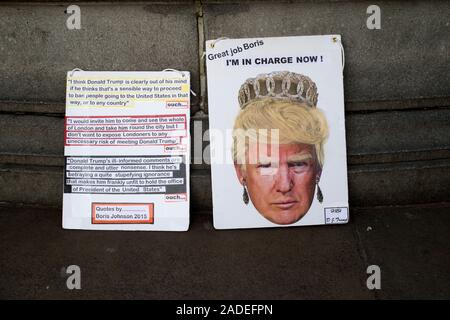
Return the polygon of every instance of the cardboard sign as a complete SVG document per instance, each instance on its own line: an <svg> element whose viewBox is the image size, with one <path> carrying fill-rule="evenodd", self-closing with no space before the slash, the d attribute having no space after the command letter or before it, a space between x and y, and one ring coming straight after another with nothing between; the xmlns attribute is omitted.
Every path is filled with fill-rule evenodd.
<svg viewBox="0 0 450 320"><path fill-rule="evenodd" d="M215 40L207 41L206 48L211 154L214 227L220 229L273 227L348 223L348 196L344 109L342 51L341 39L339 35L319 36Z"/></svg>
<svg viewBox="0 0 450 320"><path fill-rule="evenodd" d="M183 231L189 228L189 151L190 147L189 134L190 76L188 72L91 72L77 71L68 73L67 82L65 129L64 135L65 157L63 208L63 228L71 229L122 230L162 230Z"/></svg>

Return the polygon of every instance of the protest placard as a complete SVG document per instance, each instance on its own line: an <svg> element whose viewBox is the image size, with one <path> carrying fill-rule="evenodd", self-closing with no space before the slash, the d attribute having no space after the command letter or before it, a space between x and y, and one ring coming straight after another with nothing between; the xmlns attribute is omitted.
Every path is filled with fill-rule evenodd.
<svg viewBox="0 0 450 320"><path fill-rule="evenodd" d="M65 160L63 205L63 227L69 229L128 230L169 230L178 231L187 230L189 225L189 126L190 78L188 72L94 72L76 71L68 73L67 82L65 128L64 132Z"/></svg>

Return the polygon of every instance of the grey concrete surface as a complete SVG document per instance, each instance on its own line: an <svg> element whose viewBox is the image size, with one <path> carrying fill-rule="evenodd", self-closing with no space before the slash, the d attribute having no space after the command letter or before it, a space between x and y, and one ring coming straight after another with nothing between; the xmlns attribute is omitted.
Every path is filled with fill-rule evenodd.
<svg viewBox="0 0 450 320"><path fill-rule="evenodd" d="M198 23L198 3L181 1L128 3L82 2L82 30L70 31L65 27L67 3L58 0L39 3L0 4L0 21L0 83L0 202L60 206L63 144L64 80L66 71L75 67L91 70L152 70L173 67L192 71L193 90L199 91L199 32L204 32L205 38L299 35L334 33L342 33L346 52L345 87L350 199L351 205L364 206L448 201L450 145L450 125L448 81L450 73L448 61L449 28L446 16L450 5L443 1L418 1L413 3L381 1L382 29L373 31L365 27L367 1L283 1L205 1L201 6L204 31ZM194 209L211 210L211 191L209 165L195 163L192 167L192 205ZM198 110L198 103L206 97L198 97L191 112ZM208 119L203 117L203 131L208 128Z"/></svg>
<svg viewBox="0 0 450 320"><path fill-rule="evenodd" d="M0 5L0 175L0 298L63 299L97 298L200 299L291 299L340 298L385 299L420 298L450 299L450 247L449 242L450 218L450 126L449 1L380 1L382 30L367 30L366 25L368 1L202 1L203 17L199 19L195 1L84 1L79 3L82 9L82 30L67 30L64 11L71 2L32 0ZM199 33L207 39L222 37L260 37L338 33L342 35L346 55L345 88L351 219L348 225L256 230L216 231L212 228L210 171L208 165L193 165L191 175L191 227L187 233L70 231L61 229L61 210L42 206L62 206L63 123L66 71L76 67L88 70L157 70L173 68L191 71L193 91L205 93L200 87ZM65 287L66 276L63 269L73 263L82 268L82 291L70 291ZM372 264L380 265L382 273L382 289L374 292L366 289L366 267ZM192 115L196 112L205 95L192 99ZM372 207L388 204L426 204L406 207ZM31 204L42 208L16 207L21 203ZM203 117L203 130L207 129L207 117Z"/></svg>
<svg viewBox="0 0 450 320"><path fill-rule="evenodd" d="M394 163L387 165L372 165L354 166L350 168L349 175L349 196L352 205L362 207L385 205L399 205L429 203L446 201L450 201L450 194L447 189L450 184L450 162L447 158L443 160L423 161Z"/></svg>
<svg viewBox="0 0 450 320"><path fill-rule="evenodd" d="M450 67L448 63L450 48L450 26L448 21L449 1L382 1L376 4L381 8L381 30L370 30L366 27L367 7L372 3L360 1L326 1L314 2L294 2L279 4L275 2L208 3L204 5L205 28L205 38L209 40L221 37L238 38L288 36L328 34L341 34L346 54L346 64L344 74L344 84L346 101L357 101L390 100L431 97L447 97L450 80Z"/></svg>
<svg viewBox="0 0 450 320"><path fill-rule="evenodd" d="M450 149L450 109L443 109L399 111L364 113L355 113L347 114L346 121L347 150L349 155L374 155L386 153L403 152L407 162L408 152L433 150L440 149Z"/></svg>
<svg viewBox="0 0 450 320"><path fill-rule="evenodd" d="M353 210L350 223L346 225L310 227L217 231L212 228L212 216L197 214L192 215L190 231L182 233L154 232L109 232L65 230L61 229L61 211L48 209L0 208L0 298L63 299L96 298L193 299L310 299L445 298L450 298L450 285L448 267L450 256L448 237L450 225L448 204L437 207L372 209L364 211ZM67 290L64 268L73 264L81 267L81 290ZM369 291L366 286L367 266L377 264L381 269L381 291Z"/></svg>
<svg viewBox="0 0 450 320"><path fill-rule="evenodd" d="M108 70L127 71L131 70L150 71L171 68L190 71L193 91L198 91L198 63L197 24L194 2L182 4L178 3L156 4L86 4L81 7L81 30L68 30L66 23L68 16L64 12L69 4L27 5L19 5L1 6L0 15L0 83L0 96L2 100L64 101L66 72L75 68L97 71Z"/></svg>
<svg viewBox="0 0 450 320"><path fill-rule="evenodd" d="M64 157L60 155L51 155L31 154L33 153L25 154L14 154L0 153L0 162L4 165L11 166L9 165L18 166L30 166L34 167L38 166L61 167L61 169L64 165Z"/></svg>
<svg viewBox="0 0 450 320"><path fill-rule="evenodd" d="M7 165L0 165L0 203L24 204L28 204L36 206L62 207L63 185L63 167L39 166ZM200 170L193 170L190 177L191 181L190 192L192 210L206 210L212 208L210 173Z"/></svg>
<svg viewBox="0 0 450 320"><path fill-rule="evenodd" d="M391 163L393 164L350 166L348 170L349 194L349 200L350 206L365 207L388 205L398 205L431 203L450 201L450 194L447 189L450 184L450 159L441 160ZM60 207L62 204L63 176L61 167L9 165L0 165L0 202L19 203ZM191 210L212 210L211 189L211 178L209 170L191 170ZM324 195L331 191L323 189Z"/></svg>
<svg viewBox="0 0 450 320"><path fill-rule="evenodd" d="M394 297L401 299L450 299L450 246L449 242L450 228L450 207L439 206L431 207L423 207L408 207L394 210L381 208L376 210L372 209L359 210L355 226L364 251L365 259L368 264L376 264L380 266L382 277L382 289L376 295L382 299Z"/></svg>
<svg viewBox="0 0 450 320"><path fill-rule="evenodd" d="M419 110L396 112L353 113L346 115L347 152L349 157L349 163L352 164L352 156L366 156L368 162L372 162L369 156L390 153L403 153L403 160L408 162L408 152L421 152L425 154L434 155L428 151L450 149L450 109L442 109L432 110ZM12 154L32 154L63 155L63 144L64 120L59 117L28 115L0 114L0 152ZM191 137L198 139L194 134L194 121L198 121L198 128L201 128L203 133L210 128L207 119L192 119L191 124ZM210 142L204 141L203 150ZM208 169L210 166L203 166L198 168Z"/></svg>
<svg viewBox="0 0 450 320"><path fill-rule="evenodd" d="M23 203L38 205L55 206L55 205L62 206L63 182L63 173L61 167L23 166L2 165L0 168L0 192L1 198L0 202Z"/></svg>
<svg viewBox="0 0 450 320"><path fill-rule="evenodd" d="M436 109L440 108L444 109L450 105L450 97L444 97L440 98L429 98L411 99L378 101L349 101L345 102L345 110L348 112L362 112L385 111L390 111L411 110L415 109L419 110L428 109ZM64 116L65 112L65 101L54 102L44 101L24 101L0 100L0 113L25 114L43 115ZM192 110L192 114L196 111L198 106L197 105L191 106ZM204 117L199 112L199 117Z"/></svg>
<svg viewBox="0 0 450 320"><path fill-rule="evenodd" d="M17 154L35 154L64 155L64 118L57 117L26 115L0 114L0 149L2 153Z"/></svg>
<svg viewBox="0 0 450 320"><path fill-rule="evenodd" d="M65 115L65 101L55 102L31 101L14 101L10 100L8 101L2 100L0 103L0 113L21 114L28 114L43 115L47 115L60 116L61 117Z"/></svg>

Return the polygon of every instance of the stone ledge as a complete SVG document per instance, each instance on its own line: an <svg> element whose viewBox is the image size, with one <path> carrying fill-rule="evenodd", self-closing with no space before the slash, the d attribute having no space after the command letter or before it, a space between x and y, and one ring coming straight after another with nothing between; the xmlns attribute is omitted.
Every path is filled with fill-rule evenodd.
<svg viewBox="0 0 450 320"><path fill-rule="evenodd" d="M64 12L65 8L63 4L49 5L32 5L20 4L2 5L0 12L0 58L3 62L0 66L0 96L1 100L54 101L65 101L65 81L67 71L77 68L85 70L136 71L150 70L162 70L168 68L190 71L192 88L197 93L199 88L198 36L195 3L134 3L122 4L118 3L92 3L82 9L82 22L80 30L67 30L66 23L68 16Z"/></svg>
<svg viewBox="0 0 450 320"><path fill-rule="evenodd" d="M237 38L292 36L328 34L341 34L345 51L346 61L344 73L344 85L346 101L375 101L449 97L449 92L450 72L448 63L449 35L447 13L450 9L449 2L439 2L417 1L412 5L405 1L383 2L377 3L381 9L381 30L370 30L366 27L367 7L372 3L359 1L325 2L312 2L292 2L282 5L272 2L206 3L203 10L204 14L205 39L210 40L222 37Z"/></svg>
<svg viewBox="0 0 450 320"><path fill-rule="evenodd" d="M450 108L437 108L439 109L398 111L391 111L364 113L350 113L346 115L346 128L347 150L349 164L373 163L395 161L412 161L447 157L450 146ZM0 154L14 154L57 155L62 156L63 150L64 121L62 117L53 117L29 115L0 114ZM191 122L191 134L194 134L194 121L201 121L202 134L209 128L208 119L192 117ZM208 145L209 141L202 141L202 151ZM208 165L200 165L201 168L208 169ZM193 142L192 146L194 154L196 146Z"/></svg>
<svg viewBox="0 0 450 320"><path fill-rule="evenodd" d="M369 101L347 102L345 105L345 111L348 113L370 112L399 111L403 110L408 111L416 109L420 110L427 109L450 108L450 97L445 98L433 98L421 99L399 100L373 101ZM16 101L0 100L0 113L17 114L33 114L37 116L49 116L64 117L65 113L65 102L37 101ZM196 104L191 104L191 115L195 117L195 113L200 111L200 106ZM202 114L202 117L208 117L208 114Z"/></svg>
<svg viewBox="0 0 450 320"><path fill-rule="evenodd" d="M399 205L432 203L450 201L448 190L450 183L450 159L443 160L407 162L388 164L349 166L348 172L350 207L368 207L386 205ZM61 206L63 185L63 171L61 167L28 166L12 165L1 165L0 170L0 202L31 204L55 206ZM196 210L211 210L212 206L211 193L211 178L209 170L191 170L191 209Z"/></svg>

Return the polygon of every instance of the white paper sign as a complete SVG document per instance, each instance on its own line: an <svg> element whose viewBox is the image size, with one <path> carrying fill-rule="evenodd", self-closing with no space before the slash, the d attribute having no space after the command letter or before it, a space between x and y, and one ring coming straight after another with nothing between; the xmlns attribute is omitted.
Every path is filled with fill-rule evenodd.
<svg viewBox="0 0 450 320"><path fill-rule="evenodd" d="M77 71L68 73L67 80L65 129L65 160L63 210L63 228L71 229L122 230L161 230L184 231L189 227L189 151L190 147L189 134L190 76L188 72L91 72Z"/></svg>
<svg viewBox="0 0 450 320"><path fill-rule="evenodd" d="M209 118L210 130L214 227L220 229L297 226L346 223L348 219L348 195L344 108L342 50L340 35L319 36L213 40L206 43Z"/></svg>

